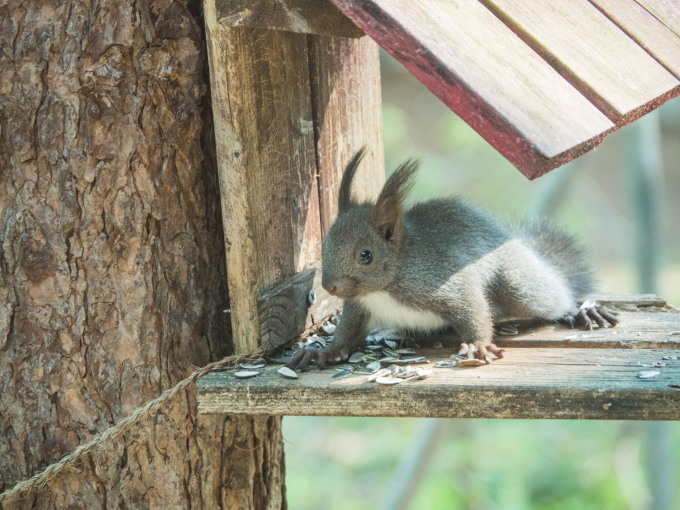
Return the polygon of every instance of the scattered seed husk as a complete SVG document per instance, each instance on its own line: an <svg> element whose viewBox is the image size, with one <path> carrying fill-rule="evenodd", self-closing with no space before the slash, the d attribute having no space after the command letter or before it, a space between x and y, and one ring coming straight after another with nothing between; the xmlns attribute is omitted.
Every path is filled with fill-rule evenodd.
<svg viewBox="0 0 680 510"><path fill-rule="evenodd" d="M416 375L416 370L414 369L406 369L408 370L403 370L398 372L398 373L394 376L402 379L406 379L417 376Z"/></svg>
<svg viewBox="0 0 680 510"><path fill-rule="evenodd" d="M252 370L245 370L241 371L238 371L233 374L238 378L243 378L241 379L249 378L253 377L259 374L260 372Z"/></svg>
<svg viewBox="0 0 680 510"><path fill-rule="evenodd" d="M352 375L354 371L352 370L347 369L345 370L339 371L335 374L331 378L339 379L347 377Z"/></svg>
<svg viewBox="0 0 680 510"><path fill-rule="evenodd" d="M416 350L412 348L399 348L401 349L396 349L395 352L400 355L415 354L416 352Z"/></svg>
<svg viewBox="0 0 680 510"><path fill-rule="evenodd" d="M428 363L429 361L426 357L422 356L418 357L406 358L403 358L399 359L397 363L402 364L408 364L406 365L417 364Z"/></svg>
<svg viewBox="0 0 680 510"><path fill-rule="evenodd" d="M394 363L399 361L400 359L400 357L391 357L387 356L389 357L384 357L379 360L380 364Z"/></svg>
<svg viewBox="0 0 680 510"><path fill-rule="evenodd" d="M298 374L294 371L291 369L287 367L282 367L277 370L279 374L286 378L292 379L296 379L298 378Z"/></svg>
<svg viewBox="0 0 680 510"><path fill-rule="evenodd" d="M381 363L378 361L374 361L370 363L364 368L366 368L373 371L374 372L380 369L381 367Z"/></svg>
<svg viewBox="0 0 680 510"><path fill-rule="evenodd" d="M433 367L438 368L452 368L457 366L457 361L441 361L434 363Z"/></svg>
<svg viewBox="0 0 680 510"><path fill-rule="evenodd" d="M388 348L393 350L398 348L398 344L396 341L390 340L385 339L384 342L387 346Z"/></svg>
<svg viewBox="0 0 680 510"><path fill-rule="evenodd" d="M337 326L339 324L340 320L340 314L336 315L331 318L331 322L335 325Z"/></svg>
<svg viewBox="0 0 680 510"><path fill-rule="evenodd" d="M459 365L468 367L473 366L480 366L486 364L485 361L478 359L474 358L470 359L466 358L458 361Z"/></svg>
<svg viewBox="0 0 680 510"><path fill-rule="evenodd" d="M416 375L417 379L421 380L426 378L432 374L432 371L423 369L417 369L416 371Z"/></svg>
<svg viewBox="0 0 680 510"><path fill-rule="evenodd" d="M655 377L661 373L659 371L651 370L645 370L637 373L637 378L642 379L646 379Z"/></svg>
<svg viewBox="0 0 680 510"><path fill-rule="evenodd" d="M665 367L667 364L663 362L655 362L650 366L654 367L658 367L657 368L661 367Z"/></svg>
<svg viewBox="0 0 680 510"><path fill-rule="evenodd" d="M675 355L670 355L666 356L664 356L663 355L662 360L676 360L680 359L680 357Z"/></svg>
<svg viewBox="0 0 680 510"><path fill-rule="evenodd" d="M395 377L379 377L375 380L378 384L389 385L393 385L402 382L402 379Z"/></svg>
<svg viewBox="0 0 680 510"><path fill-rule="evenodd" d="M358 353L355 353L350 356L348 361L351 363L359 363L363 362L365 358L365 354L361 352L356 352Z"/></svg>
<svg viewBox="0 0 680 510"><path fill-rule="evenodd" d="M399 358L399 354L393 349L385 347L385 348L382 349L383 354L386 356L390 357L394 357Z"/></svg>
<svg viewBox="0 0 680 510"><path fill-rule="evenodd" d="M328 335L331 335L335 333L336 329L336 325L331 322L326 322L321 326L320 330L324 333Z"/></svg>
<svg viewBox="0 0 680 510"><path fill-rule="evenodd" d="M239 364L240 368L242 368L246 370L255 370L263 368L266 366L265 363L255 363L253 364Z"/></svg>
<svg viewBox="0 0 680 510"><path fill-rule="evenodd" d="M513 336L518 335L519 331L517 327L515 325L511 324L502 324L498 329L497 333L502 336Z"/></svg>
<svg viewBox="0 0 680 510"><path fill-rule="evenodd" d="M391 375L391 371L389 369L385 368L386 369L381 369L374 373L368 377L368 381L372 382L376 381L377 378L383 377Z"/></svg>

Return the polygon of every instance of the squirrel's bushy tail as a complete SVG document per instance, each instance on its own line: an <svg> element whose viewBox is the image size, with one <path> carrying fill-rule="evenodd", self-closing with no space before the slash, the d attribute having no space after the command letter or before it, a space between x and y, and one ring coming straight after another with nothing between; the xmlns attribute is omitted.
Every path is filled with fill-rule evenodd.
<svg viewBox="0 0 680 510"><path fill-rule="evenodd" d="M534 221L519 225L518 232L521 238L555 267L567 280L576 299L581 299L594 289L594 278L589 259L585 249L573 236L548 221Z"/></svg>

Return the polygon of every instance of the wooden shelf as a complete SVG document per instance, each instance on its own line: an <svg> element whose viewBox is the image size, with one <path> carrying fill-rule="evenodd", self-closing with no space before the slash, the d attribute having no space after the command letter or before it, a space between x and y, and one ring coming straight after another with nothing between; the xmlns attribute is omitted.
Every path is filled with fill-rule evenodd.
<svg viewBox="0 0 680 510"><path fill-rule="evenodd" d="M423 349L417 354L427 356L431 363L422 366L434 372L425 380L407 380L393 387L367 382L367 375L355 375L342 379L333 379L334 368L301 373L298 380L285 379L276 372L278 366L269 366L253 379L238 379L229 371L208 374L197 381L199 413L302 415L491 418L530 418L680 420L680 359L663 359L680 357L680 313L653 296L608 296L612 304L621 310L621 325L615 329L586 332L555 325L523 330L515 337L497 337L497 343L508 349L505 358L488 365L471 368L432 368L434 361L448 360L454 349ZM657 370L660 374L647 380L636 377L643 370Z"/></svg>

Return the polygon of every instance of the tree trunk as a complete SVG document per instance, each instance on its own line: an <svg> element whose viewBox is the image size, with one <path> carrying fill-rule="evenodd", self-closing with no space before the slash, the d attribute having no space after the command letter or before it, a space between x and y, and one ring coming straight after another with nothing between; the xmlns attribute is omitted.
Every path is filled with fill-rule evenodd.
<svg viewBox="0 0 680 510"><path fill-rule="evenodd" d="M6 490L103 431L186 376L192 367L222 357L233 349L223 310L228 307L225 262L200 2L112 0L37 2L6 2L0 8L0 446L0 491ZM279 508L284 504L283 459L279 418L261 417L197 417L192 390L178 393L161 413L141 423L134 437L100 447L78 466L29 493L2 503L8 508Z"/></svg>

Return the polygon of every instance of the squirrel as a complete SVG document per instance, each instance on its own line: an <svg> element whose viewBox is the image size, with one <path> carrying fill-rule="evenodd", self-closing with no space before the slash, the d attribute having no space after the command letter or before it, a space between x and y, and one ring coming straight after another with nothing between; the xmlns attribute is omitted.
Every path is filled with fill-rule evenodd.
<svg viewBox="0 0 680 510"><path fill-rule="evenodd" d="M389 177L375 202L356 203L351 196L351 183L365 153L362 148L353 157L345 169L340 185L338 202L339 214L322 245L322 286L331 294L344 299L343 313L332 342L324 348L304 347L296 352L288 367L305 371L312 361L322 370L327 363L346 359L372 330L388 327L413 332L428 332L452 326L462 340L461 354L490 363L493 358L502 358L504 351L493 344L494 324L500 321L526 319L565 323L591 330L594 322L602 329L619 324L615 313L589 299L579 307L580 300L593 288L593 278L584 249L569 235L547 222L532 223L514 228L503 225L489 214L456 197L432 199L407 208L404 204L420 162L407 160Z"/></svg>

